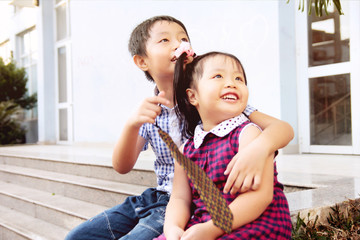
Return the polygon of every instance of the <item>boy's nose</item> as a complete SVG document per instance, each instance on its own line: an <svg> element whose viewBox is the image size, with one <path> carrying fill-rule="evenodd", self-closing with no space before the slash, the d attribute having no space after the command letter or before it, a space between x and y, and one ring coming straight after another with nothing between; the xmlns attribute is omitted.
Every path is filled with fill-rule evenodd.
<svg viewBox="0 0 360 240"><path fill-rule="evenodd" d="M176 40L174 44L175 50L177 50L180 46L182 42L183 41Z"/></svg>

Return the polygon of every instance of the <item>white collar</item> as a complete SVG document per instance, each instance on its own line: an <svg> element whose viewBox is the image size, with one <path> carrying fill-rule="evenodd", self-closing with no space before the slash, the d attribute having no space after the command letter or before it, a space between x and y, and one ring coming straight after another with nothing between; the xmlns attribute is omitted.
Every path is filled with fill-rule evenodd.
<svg viewBox="0 0 360 240"><path fill-rule="evenodd" d="M204 138L208 135L207 134L211 133L219 137L224 137L237 127L241 125L243 122L248 121L248 118L243 114L240 115L230 119L228 119L222 122L213 128L208 132L203 130L203 125L201 122L200 124L196 126L194 134L194 144L195 148L199 148L203 142Z"/></svg>

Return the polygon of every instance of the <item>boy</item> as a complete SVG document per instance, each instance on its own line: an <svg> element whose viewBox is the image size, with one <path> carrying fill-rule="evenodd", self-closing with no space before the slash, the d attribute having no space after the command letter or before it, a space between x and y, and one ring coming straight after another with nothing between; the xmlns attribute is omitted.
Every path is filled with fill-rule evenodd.
<svg viewBox="0 0 360 240"><path fill-rule="evenodd" d="M174 173L174 162L169 151L158 135L157 129L154 125L155 121L164 131L168 132L176 144L180 146L185 140L181 135L182 123L178 121L174 110L173 91L174 68L175 64L174 52L183 41L189 41L189 37L185 26L177 19L167 16L159 16L146 20L137 26L132 32L129 43L129 50L133 57L134 62L145 74L148 80L155 82L156 86L156 96L146 98L135 113L127 121L114 150L112 159L114 169L122 174L129 172L133 167L140 152L146 149L149 142L152 147L156 156L154 166L158 184L157 188L149 188L140 196L130 196L121 204L112 208L85 222L70 232L66 239L133 239L140 240L152 239L162 233L166 206L168 202L172 187L172 180ZM240 154L236 155L229 165L224 174L230 174L224 191L232 193L246 191L250 189L257 189L264 166L266 158L280 148L284 147L293 137L293 131L290 125L286 123L256 111L248 107L244 114L250 115L250 119L264 129L263 133L257 138ZM188 62L192 60L190 56Z"/></svg>

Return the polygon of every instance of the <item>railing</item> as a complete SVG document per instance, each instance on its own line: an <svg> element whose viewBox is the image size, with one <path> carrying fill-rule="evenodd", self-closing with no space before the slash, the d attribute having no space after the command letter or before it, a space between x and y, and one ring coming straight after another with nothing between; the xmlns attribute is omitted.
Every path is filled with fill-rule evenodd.
<svg viewBox="0 0 360 240"><path fill-rule="evenodd" d="M339 124L343 124L342 126L345 131L350 128L351 130L351 116L350 97L350 93L348 93L327 106L322 110L313 115L310 120L310 125L313 126L311 133L311 137L312 139L322 133L332 131L332 138L327 139L328 143L335 142L333 141L344 134L338 134ZM326 113L331 113L326 116L326 122L321 126L315 122L319 119L321 115L328 114ZM343 107L342 111L338 111L338 106ZM333 121L328 121L330 117ZM347 123L350 122L350 124Z"/></svg>

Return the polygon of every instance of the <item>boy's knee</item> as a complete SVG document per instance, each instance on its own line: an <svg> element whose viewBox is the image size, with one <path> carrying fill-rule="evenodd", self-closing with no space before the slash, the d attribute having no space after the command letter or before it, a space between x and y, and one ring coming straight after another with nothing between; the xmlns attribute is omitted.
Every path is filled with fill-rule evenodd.
<svg viewBox="0 0 360 240"><path fill-rule="evenodd" d="M78 236L76 229L74 229L70 231L65 238L65 240L71 240L80 239Z"/></svg>

